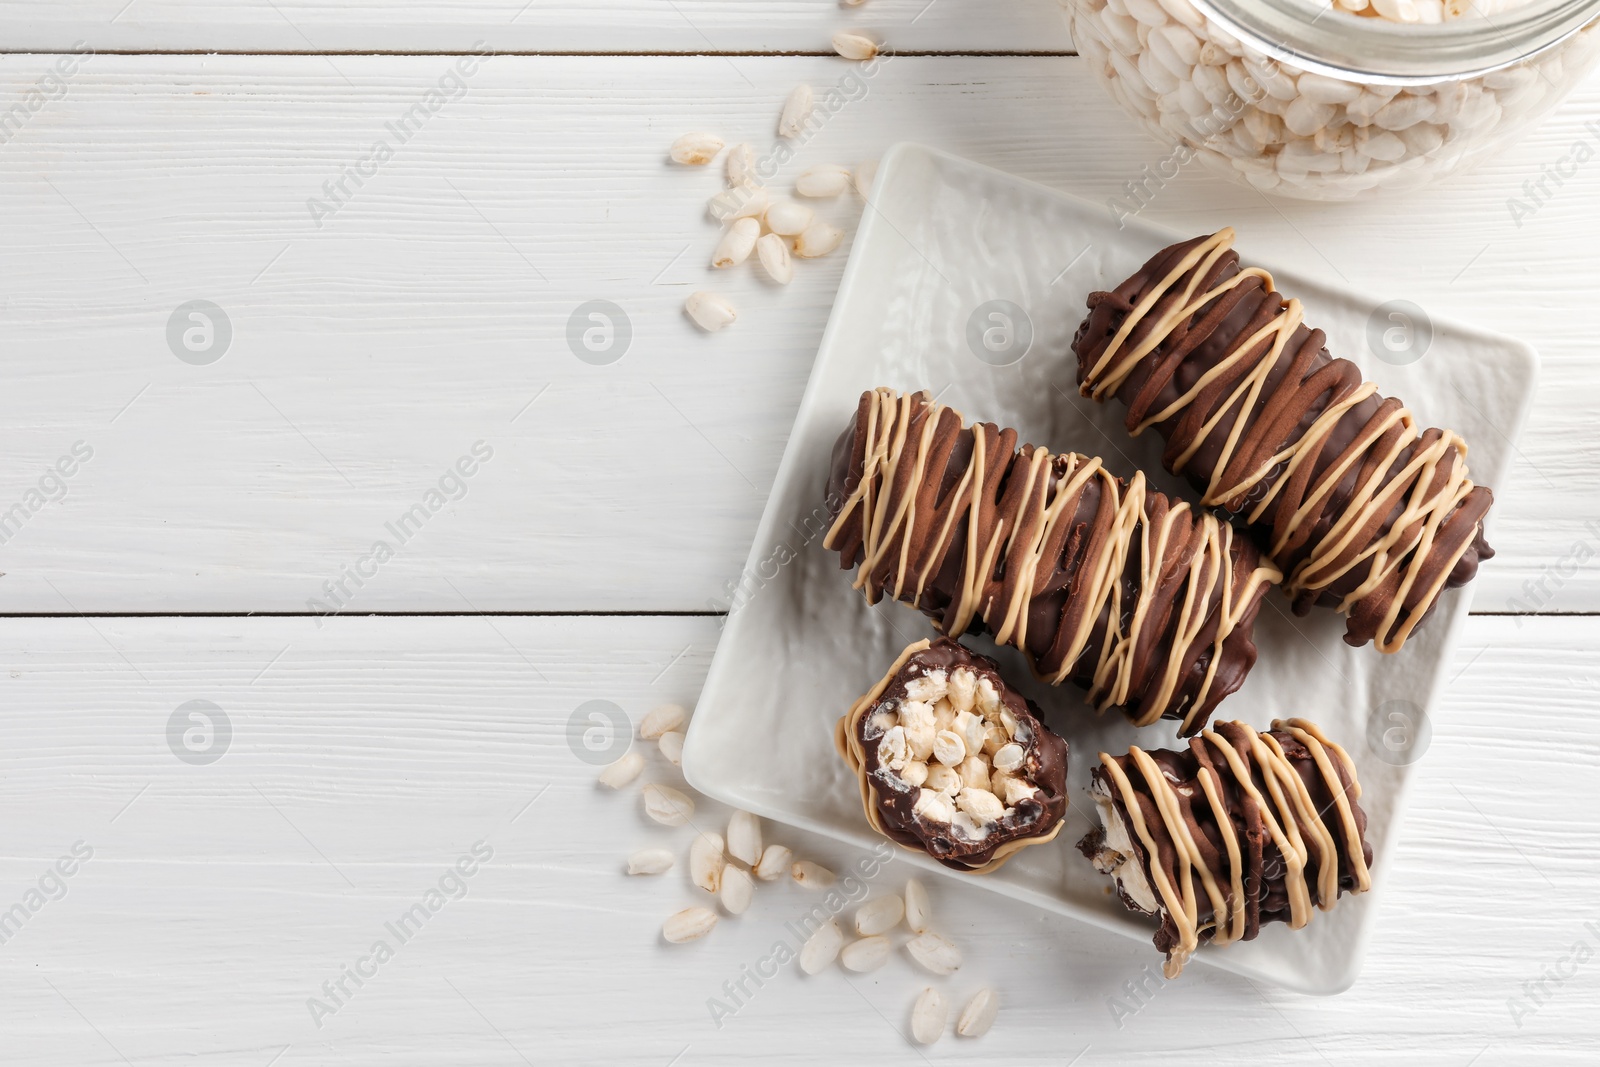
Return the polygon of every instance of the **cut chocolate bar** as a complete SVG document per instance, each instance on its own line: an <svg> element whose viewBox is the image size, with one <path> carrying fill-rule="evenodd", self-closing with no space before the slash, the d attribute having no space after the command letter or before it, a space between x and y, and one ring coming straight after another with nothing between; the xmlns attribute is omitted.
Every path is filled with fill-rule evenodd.
<svg viewBox="0 0 1600 1067"><path fill-rule="evenodd" d="M1217 703L1240 686L1257 657L1251 631L1264 592L1280 573L1225 522L1148 488L1141 473L1125 482L1109 473L1098 459L1017 445L1017 432L986 423L966 426L960 412L935 402L924 392L905 394L882 388L863 394L854 419L836 444L828 489L836 513L823 545L839 552L843 568L860 567L855 583L874 604L885 593L924 612L949 637L986 629L997 642L1022 649L1037 674L1054 685L1070 680L1088 689L1088 698L1098 709L1120 708L1139 726L1164 717L1180 720L1185 734L1202 729Z"/></svg>
<svg viewBox="0 0 1600 1067"><path fill-rule="evenodd" d="M1101 872L1113 876L1120 899L1131 910L1161 919L1154 945L1167 954L1165 974L1175 978L1199 944L1253 940L1266 922L1282 921L1297 929L1309 922L1312 905L1328 911L1343 892L1361 893L1370 888L1371 847L1365 841L1366 817L1358 803L1361 791L1354 764L1344 750L1308 721L1290 718L1261 733L1239 722L1221 722L1189 741L1188 749L1147 751L1134 747L1118 758L1102 752L1089 786L1103 825L1078 844Z"/></svg>
<svg viewBox="0 0 1600 1067"><path fill-rule="evenodd" d="M1202 491L1201 504L1220 507L1255 530L1268 556L1285 572L1284 587L1299 615L1318 604L1347 614L1346 642L1394 653L1430 614L1444 590L1466 584L1492 552L1482 532L1492 493L1468 479L1466 443L1452 431L1419 427L1399 400L1382 397L1354 363L1329 355L1323 332L1304 325L1301 303L1277 294L1269 272L1240 265L1231 228L1165 248L1113 291L1090 294L1089 312L1074 341L1081 392L1099 401L1114 396L1128 407L1126 426L1135 435L1153 426L1167 443L1162 463Z"/></svg>
<svg viewBox="0 0 1600 1067"><path fill-rule="evenodd" d="M1067 743L1039 722L1038 709L1004 682L994 661L946 638L917 641L904 650L884 677L836 723L835 743L843 759L857 773L866 819L876 830L907 848L923 851L951 868L978 873L994 871L1021 848L1055 839L1066 810Z"/></svg>

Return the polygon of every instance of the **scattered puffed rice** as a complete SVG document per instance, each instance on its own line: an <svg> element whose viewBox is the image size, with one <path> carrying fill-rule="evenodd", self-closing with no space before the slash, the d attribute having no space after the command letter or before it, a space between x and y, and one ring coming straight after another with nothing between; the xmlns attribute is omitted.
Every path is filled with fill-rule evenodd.
<svg viewBox="0 0 1600 1067"><path fill-rule="evenodd" d="M973 996L961 1013L956 1024L956 1034L965 1037L979 1037L986 1033L992 1025L996 1017L998 1009L998 997L994 990L985 987Z"/></svg>
<svg viewBox="0 0 1600 1067"><path fill-rule="evenodd" d="M812 88L807 84L802 83L794 88L783 106L778 125L778 131L781 136L792 138L799 135L810 120L814 107L814 94Z"/></svg>
<svg viewBox="0 0 1600 1067"><path fill-rule="evenodd" d="M905 920L908 927L915 934L927 933L931 920L931 908L926 890L919 880L912 878L907 881L904 892Z"/></svg>
<svg viewBox="0 0 1600 1067"><path fill-rule="evenodd" d="M711 264L713 268L725 268L739 265L745 261L753 250L761 231L760 221L752 217L743 217L734 220L730 227L723 235L714 251Z"/></svg>
<svg viewBox="0 0 1600 1067"><path fill-rule="evenodd" d="M686 736L679 731L669 731L661 736L658 740L658 745L663 756L675 766L681 765L683 744Z"/></svg>
<svg viewBox="0 0 1600 1067"><path fill-rule="evenodd" d="M756 243L757 255L762 266L772 279L780 284L790 284L794 275L793 266L788 247L782 236L775 233L768 233L759 238Z"/></svg>
<svg viewBox="0 0 1600 1067"><path fill-rule="evenodd" d="M851 185L851 173L848 168L837 165L828 164L813 167L800 174L795 180L795 189L799 195L815 198L835 197L841 194Z"/></svg>
<svg viewBox="0 0 1600 1067"><path fill-rule="evenodd" d="M962 960L960 950L948 940L937 934L929 932L920 935L906 944L907 951L916 962L932 973L946 975L953 973L960 967Z"/></svg>
<svg viewBox="0 0 1600 1067"><path fill-rule="evenodd" d="M634 852L628 859L627 874L632 875L654 875L664 873L674 865L674 857L669 850L657 848L648 848Z"/></svg>
<svg viewBox="0 0 1600 1067"><path fill-rule="evenodd" d="M794 881L806 888L827 888L832 886L836 879L833 872L810 861L801 860L794 863L791 869L791 875Z"/></svg>
<svg viewBox="0 0 1600 1067"><path fill-rule="evenodd" d="M646 814L655 821L664 825L675 826L684 824L694 813L694 803L690 798L678 790L656 783L647 783L642 790Z"/></svg>
<svg viewBox="0 0 1600 1067"><path fill-rule="evenodd" d="M844 942L844 934L836 920L830 920L822 926L806 941L799 954L799 965L806 974L816 974L833 962L839 954Z"/></svg>
<svg viewBox="0 0 1600 1067"><path fill-rule="evenodd" d="M815 258L827 255L838 248L844 237L844 230L825 221L815 221L796 237L793 250L795 255L804 258Z"/></svg>
<svg viewBox="0 0 1600 1067"><path fill-rule="evenodd" d="M749 812L737 811L730 818L727 836L727 846L729 855L754 868L762 859L762 835L760 819Z"/></svg>
<svg viewBox="0 0 1600 1067"><path fill-rule="evenodd" d="M708 214L720 221L728 221L748 217L758 218L765 212L770 201L770 193L765 187L757 185L744 185L724 190L708 200Z"/></svg>
<svg viewBox="0 0 1600 1067"><path fill-rule="evenodd" d="M729 187L738 187L755 183L756 158L752 147L747 143L741 143L731 148L726 160L726 180Z"/></svg>
<svg viewBox="0 0 1600 1067"><path fill-rule="evenodd" d="M716 135L706 132L692 132L679 137L673 144L670 151L671 158L676 162L687 165L705 165L710 163L724 146L724 142Z"/></svg>
<svg viewBox="0 0 1600 1067"><path fill-rule="evenodd" d="M754 871L756 878L765 881L772 881L781 877L790 870L793 857L792 850L780 845L774 844L766 847Z"/></svg>
<svg viewBox="0 0 1600 1067"><path fill-rule="evenodd" d="M814 210L810 207L786 198L781 198L772 202L767 208L764 218L767 227L772 233L790 236L798 235L810 224L814 216Z"/></svg>
<svg viewBox="0 0 1600 1067"><path fill-rule="evenodd" d="M712 893L717 893L726 863L722 836L714 832L707 832L696 836L689 848L689 866L692 881L701 888Z"/></svg>
<svg viewBox="0 0 1600 1067"><path fill-rule="evenodd" d="M619 790L633 781L644 768L644 760L641 754L631 751L604 768L597 777L599 783L615 790Z"/></svg>
<svg viewBox="0 0 1600 1067"><path fill-rule="evenodd" d="M687 719L687 709L681 705L668 703L660 705L652 709L642 720L639 731L639 737L649 740L657 739L664 733L675 730L681 730Z"/></svg>
<svg viewBox="0 0 1600 1067"><path fill-rule="evenodd" d="M839 32L832 36L832 45L836 53L845 58L860 61L872 59L879 53L879 45L871 39L862 35L845 32Z"/></svg>
<svg viewBox="0 0 1600 1067"><path fill-rule="evenodd" d="M855 924L857 932L863 936L871 936L886 933L898 925L904 914L903 900L897 895L890 894L867 901L856 911Z"/></svg>
<svg viewBox="0 0 1600 1067"><path fill-rule="evenodd" d="M695 940L708 934L716 925L718 917L713 911L700 907L692 907L681 910L669 917L663 925L663 936L670 943L683 943Z"/></svg>
<svg viewBox="0 0 1600 1067"><path fill-rule="evenodd" d="M942 995L931 986L923 990L914 1005L911 1025L913 1037L921 1044L932 1044L942 1037L948 1016L948 1007Z"/></svg>
<svg viewBox="0 0 1600 1067"><path fill-rule="evenodd" d="M742 914L748 909L753 897L753 882L748 872L740 867L729 865L722 872L719 896L723 907L732 915Z"/></svg>
<svg viewBox="0 0 1600 1067"><path fill-rule="evenodd" d="M855 972L869 972L882 966L888 959L892 947L889 937L878 935L862 938L844 947L840 954L840 962L846 968Z"/></svg>
<svg viewBox="0 0 1600 1067"><path fill-rule="evenodd" d="M698 291L690 295L685 304L685 310L693 321L703 329L709 332L717 332L736 320L737 312L725 299L718 295L707 291Z"/></svg>

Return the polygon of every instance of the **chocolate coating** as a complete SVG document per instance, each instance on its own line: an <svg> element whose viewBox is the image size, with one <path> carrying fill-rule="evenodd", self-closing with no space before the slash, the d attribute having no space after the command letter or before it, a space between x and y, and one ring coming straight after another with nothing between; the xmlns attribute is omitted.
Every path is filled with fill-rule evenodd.
<svg viewBox="0 0 1600 1067"><path fill-rule="evenodd" d="M952 869L968 871L991 870L1020 847L1024 839L1048 840L1056 836L1068 805L1066 790L1068 743L1039 722L1039 708L1007 685L994 661L947 638L911 645L895 670L880 684L881 691L842 720L840 729L849 731L857 744L841 746L861 777L875 817L872 821L881 833L907 848L923 851ZM979 840L919 816L914 809L920 790L906 787L900 776L880 762L879 745L883 735L873 727L874 712L898 708L907 699L907 684L934 671L949 673L962 668L972 671L980 681L986 680L1019 725L1014 740L1026 749L1023 778L1036 787L1036 795L1019 801Z"/></svg>
<svg viewBox="0 0 1600 1067"><path fill-rule="evenodd" d="M863 394L854 418L834 446L827 498L840 503L824 546L839 552L842 569L865 568L856 581L874 604L885 592L927 614L941 633L986 632L1023 650L1037 674L1055 683L1069 679L1087 689L1097 707L1116 707L1142 726L1164 716L1180 720L1187 734L1201 729L1218 703L1240 687L1257 657L1252 630L1264 590L1278 575L1253 545L1213 518L1145 487L1141 474L1130 484L1107 474L1097 460L1017 444L1017 433L988 423L966 426L960 413L931 401L925 393L905 395L882 389ZM877 545L877 557L867 565L869 539Z"/></svg>
<svg viewBox="0 0 1600 1067"><path fill-rule="evenodd" d="M1101 765L1092 771L1091 791L1102 805L1111 804L1124 834L1118 849L1108 845L1109 824L1085 836L1078 846L1104 873L1116 873L1118 896L1131 911L1161 916L1154 944L1169 957L1169 975L1175 974L1198 944L1254 939L1264 924L1283 921L1297 928L1309 921L1311 904L1327 911L1343 893L1367 890L1373 851L1365 839L1367 819L1358 802L1360 788L1347 755L1309 723L1290 719L1260 733L1239 722L1221 722L1181 750L1133 750L1122 756L1101 755ZM1193 899L1194 926L1166 892L1153 891L1163 879L1171 891ZM1203 867L1225 903L1221 915L1199 869ZM1148 757L1162 786L1160 799L1141 761ZM1137 901L1133 884L1154 896L1154 910ZM1187 840L1194 842L1198 868L1185 857ZM1283 775L1292 774L1305 791L1297 791Z"/></svg>
<svg viewBox="0 0 1600 1067"><path fill-rule="evenodd" d="M1073 345L1084 394L1108 392L1126 405L1130 433L1151 424L1167 443L1162 464L1202 490L1204 504L1218 506L1252 530L1268 556L1283 570L1297 615L1319 605L1347 611L1346 642L1394 652L1432 612L1442 591L1470 582L1480 562L1493 556L1481 529L1493 493L1465 479L1465 447L1453 434L1431 427L1418 432L1400 402L1377 394L1354 363L1330 356L1323 333L1299 322L1300 305L1276 293L1266 272L1241 267L1229 229L1164 248L1112 291L1092 293ZM1252 374L1265 370L1258 393L1240 392ZM1149 346L1118 382L1122 360ZM1279 326L1288 338L1274 356L1271 349ZM1120 343L1115 340L1132 315L1136 322ZM1186 404L1179 402L1214 374ZM1422 499L1441 501L1418 509Z"/></svg>

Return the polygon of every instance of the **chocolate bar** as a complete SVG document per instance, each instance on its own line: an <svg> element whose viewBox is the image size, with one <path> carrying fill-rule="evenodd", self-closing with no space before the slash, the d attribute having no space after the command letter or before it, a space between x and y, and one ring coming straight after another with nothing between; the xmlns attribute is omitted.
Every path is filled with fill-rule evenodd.
<svg viewBox="0 0 1600 1067"><path fill-rule="evenodd" d="M1347 614L1346 642L1396 652L1433 610L1444 590L1466 584L1493 554L1482 532L1492 493L1468 478L1466 443L1451 430L1422 429L1398 399L1383 397L1351 361L1331 357L1322 331L1306 327L1300 302L1277 294L1269 272L1239 264L1231 228L1167 247L1111 292L1094 292L1074 342L1081 391L1099 402L1114 396L1127 406L1126 427L1136 435L1153 426L1165 441L1164 467L1187 478L1202 493L1201 504L1221 508L1256 532L1266 554L1285 572L1284 587L1302 616L1316 604Z"/></svg>
<svg viewBox="0 0 1600 1067"><path fill-rule="evenodd" d="M855 583L874 604L885 594L925 612L945 636L984 632L1023 651L1036 674L1053 684L1075 681L1098 709L1119 708L1140 726L1165 717L1179 720L1186 735L1202 728L1219 701L1239 688L1257 658L1252 632L1262 595L1280 574L1245 537L1211 515L1148 488L1141 473L1124 483L1094 458L1017 444L1017 432L986 423L967 426L958 410L934 402L925 392L905 394L881 387L862 395L855 417L836 445L827 489L835 513L823 546L839 552L842 568L859 568Z"/></svg>
<svg viewBox="0 0 1600 1067"><path fill-rule="evenodd" d="M1189 741L1187 749L1146 751L1135 746L1118 758L1102 752L1089 786L1103 825L1078 844L1100 872L1113 876L1119 897L1130 910L1161 919L1154 946L1166 953L1165 976L1175 978L1201 943L1220 945L1255 939L1264 924L1281 921L1296 929L1307 925L1314 907L1328 911L1342 894L1369 890L1372 850L1365 840L1366 817L1358 802L1361 792L1354 764L1344 750L1308 721L1290 718L1261 733L1239 722L1220 722Z"/></svg>
<svg viewBox="0 0 1600 1067"><path fill-rule="evenodd" d="M874 829L907 848L923 851L951 868L983 874L994 870L1022 848L1055 839L1066 810L1067 743L1039 722L1038 709L1004 682L994 661L946 638L908 645L882 679L837 722L834 741L843 759L858 775L864 811Z"/></svg>

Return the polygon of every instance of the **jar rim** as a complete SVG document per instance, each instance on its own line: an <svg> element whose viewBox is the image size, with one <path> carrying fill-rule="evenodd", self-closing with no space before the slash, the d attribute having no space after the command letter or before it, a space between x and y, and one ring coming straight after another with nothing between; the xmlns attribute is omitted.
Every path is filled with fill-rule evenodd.
<svg viewBox="0 0 1600 1067"><path fill-rule="evenodd" d="M1330 0L1190 0L1203 15L1256 50L1297 68L1347 80L1407 85L1477 77L1527 59L1562 42L1600 16L1600 0L1530 0L1493 15L1427 25L1401 24L1378 18L1360 17L1333 8Z"/></svg>

